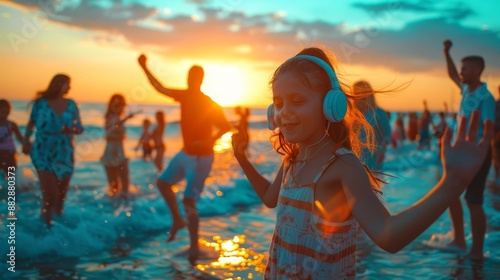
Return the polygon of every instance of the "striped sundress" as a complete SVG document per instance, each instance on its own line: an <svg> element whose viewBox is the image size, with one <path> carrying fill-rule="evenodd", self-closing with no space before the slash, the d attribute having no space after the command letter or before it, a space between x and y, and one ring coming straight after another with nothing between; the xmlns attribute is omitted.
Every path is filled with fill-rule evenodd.
<svg viewBox="0 0 500 280"><path fill-rule="evenodd" d="M340 223L328 222L322 219L315 209L314 204L314 193L315 185L328 167L340 156L352 152L342 147L328 160L311 184L297 185L290 177L282 183L278 201L276 226L270 248L269 261L266 268L265 279L356 279L355 266L356 234L357 222L352 215L348 220ZM286 169L283 178L287 176L288 169Z"/></svg>

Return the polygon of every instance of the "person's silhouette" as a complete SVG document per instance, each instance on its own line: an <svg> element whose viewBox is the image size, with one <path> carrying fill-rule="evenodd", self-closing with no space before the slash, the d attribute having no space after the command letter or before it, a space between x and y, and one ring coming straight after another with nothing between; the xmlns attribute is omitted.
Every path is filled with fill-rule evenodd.
<svg viewBox="0 0 500 280"><path fill-rule="evenodd" d="M70 89L70 79L67 75L59 74L53 77L47 89L38 93L33 103L29 121L25 133L23 147L23 153L30 154L32 162L37 171L43 198L41 217L48 227L51 227L52 214L62 215L64 201L71 177L74 171L74 156L73 135L83 133L78 107L74 101L64 97ZM31 144L30 137L36 127L35 143Z"/></svg>
<svg viewBox="0 0 500 280"><path fill-rule="evenodd" d="M495 105L493 97L487 88L486 83L481 82L481 74L484 68L484 61L482 57L478 56L467 56L462 59L461 72L459 74L449 52L453 43L448 40L444 42L444 52L449 76L456 85L461 89L462 99L459 110L458 118L464 116L469 117L474 110L478 110L481 122L488 120L494 121L495 115ZM486 230L486 218L483 207L483 196L486 180L492 159L492 153L490 147L480 169L466 189L465 199L470 213L471 227L473 239L472 245L469 255L473 257L482 258L483 256L484 237ZM466 244L464 235L463 212L461 202L458 197L450 204L449 209L454 231L454 238L449 245L451 248L466 249ZM478 126L478 140L483 134L483 126Z"/></svg>
<svg viewBox="0 0 500 280"><path fill-rule="evenodd" d="M183 149L173 157L166 170L162 173L157 181L157 186L171 211L173 220L168 241L174 240L177 232L187 225L180 213L175 194L171 187L182 179L186 179L186 187L184 191L183 205L185 209L190 237L190 247L188 251L189 258L192 263L197 259L199 252L198 239L199 216L196 206L196 202L202 192L205 180L209 175L214 158L213 147L216 140L232 128L225 117L221 107L202 92L201 87L204 75L203 69L199 66L192 66L188 74L187 89L173 89L164 87L153 75L149 70L146 64L147 59L145 55L140 55L138 61L153 87L160 93L180 103L181 113L180 123L183 143ZM213 128L217 129L214 134Z"/></svg>

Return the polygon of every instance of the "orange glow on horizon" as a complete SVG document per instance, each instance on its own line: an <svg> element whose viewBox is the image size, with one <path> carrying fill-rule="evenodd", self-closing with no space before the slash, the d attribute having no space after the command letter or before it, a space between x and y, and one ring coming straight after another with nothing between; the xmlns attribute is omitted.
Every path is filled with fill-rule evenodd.
<svg viewBox="0 0 500 280"><path fill-rule="evenodd" d="M247 88L246 82L246 78L248 75L248 71L243 70L240 66L236 65L212 63L202 64L205 71L205 78L202 86L202 90L221 106L233 106L241 102Z"/></svg>

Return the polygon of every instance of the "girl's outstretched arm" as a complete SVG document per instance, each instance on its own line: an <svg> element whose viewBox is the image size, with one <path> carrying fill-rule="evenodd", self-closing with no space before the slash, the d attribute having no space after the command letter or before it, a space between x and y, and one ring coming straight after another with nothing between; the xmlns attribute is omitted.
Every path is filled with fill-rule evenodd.
<svg viewBox="0 0 500 280"><path fill-rule="evenodd" d="M443 140L442 154L444 170L443 176L436 186L424 197L413 205L397 214L391 215L371 190L367 176L358 160L353 156L346 157L345 163L338 165L341 182L349 207L363 229L378 246L389 252L394 253L400 250L412 241L431 225L448 207L451 201L458 198L478 171L484 160L493 132L493 125L490 120L486 120L483 139L477 142L478 113L476 110L472 115L468 134L466 130L466 121L465 116L461 119L457 136L453 146L450 142L452 135L451 131L447 128Z"/></svg>
<svg viewBox="0 0 500 280"><path fill-rule="evenodd" d="M244 172L247 178L255 191L261 200L267 207L272 208L276 207L277 205L281 183L281 179L283 175L283 166L282 164L272 185L265 177L260 174L248 159L243 148L247 140L243 136L238 133L234 133L232 137L232 143L233 147L234 155Z"/></svg>
<svg viewBox="0 0 500 280"><path fill-rule="evenodd" d="M122 124L124 123L129 119L134 117L134 113L131 113L124 118L119 120L117 124L121 125Z"/></svg>

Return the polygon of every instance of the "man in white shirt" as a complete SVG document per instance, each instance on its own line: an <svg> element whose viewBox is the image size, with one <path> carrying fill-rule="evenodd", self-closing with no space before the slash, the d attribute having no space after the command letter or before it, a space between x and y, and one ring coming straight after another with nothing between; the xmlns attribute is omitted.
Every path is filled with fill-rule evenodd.
<svg viewBox="0 0 500 280"><path fill-rule="evenodd" d="M470 118L472 111L478 110L480 117L480 123L483 123L487 118L494 122L495 116L495 102L493 97L487 88L486 83L481 82L480 76L484 68L484 61L482 57L478 56L467 56L462 59L461 71L459 75L449 52L452 45L451 41L448 40L444 42L444 54L446 59L448 72L449 76L453 81L461 90L462 98L458 115L457 120L464 116ZM483 207L483 195L489 169L491 165L492 158L491 147L481 168L466 190L465 198L470 214L472 237L473 237L472 246L469 252L469 256L476 258L483 258L483 254L484 238L486 230L486 218ZM449 208L454 230L454 238L448 246L464 250L467 248L464 235L463 212L460 199L457 200L450 204ZM483 126L478 126L478 139L482 138L483 130Z"/></svg>

